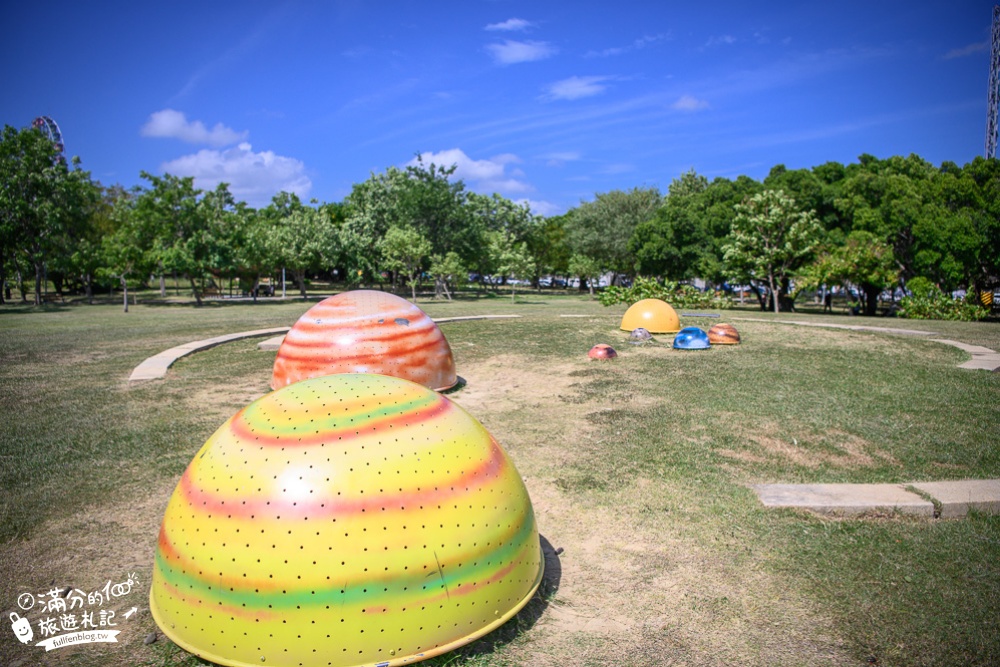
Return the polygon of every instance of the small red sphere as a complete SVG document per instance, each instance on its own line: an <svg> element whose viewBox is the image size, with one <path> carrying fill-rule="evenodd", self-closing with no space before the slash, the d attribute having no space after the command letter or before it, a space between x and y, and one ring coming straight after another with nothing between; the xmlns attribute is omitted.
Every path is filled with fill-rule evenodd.
<svg viewBox="0 0 1000 667"><path fill-rule="evenodd" d="M588 356L592 359L611 359L617 357L617 352L610 346L606 344L597 344L589 351Z"/></svg>

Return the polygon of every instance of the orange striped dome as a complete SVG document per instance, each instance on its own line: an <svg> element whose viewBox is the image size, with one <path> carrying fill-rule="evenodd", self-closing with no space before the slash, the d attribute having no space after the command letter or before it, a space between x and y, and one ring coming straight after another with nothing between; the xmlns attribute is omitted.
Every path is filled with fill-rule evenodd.
<svg viewBox="0 0 1000 667"><path fill-rule="evenodd" d="M329 297L311 308L298 320L285 337L277 353L272 373L271 388L277 389L307 378L340 373L369 373L403 378L439 391L453 387L458 381L451 349L436 323L418 307L402 298L388 293L370 290L357 290Z"/></svg>
<svg viewBox="0 0 1000 667"><path fill-rule="evenodd" d="M726 323L718 323L710 328L707 333L711 345L735 345L741 343L741 337L737 330L733 325Z"/></svg>
<svg viewBox="0 0 1000 667"><path fill-rule="evenodd" d="M542 580L543 560L533 509L522 479L501 446L477 420L442 394L398 378L364 374L342 374L309 379L272 392L239 411L210 437L186 469L164 512L153 569L149 607L159 628L183 649L216 663L241 667L397 666L429 658L465 644L502 625L529 601Z"/></svg>

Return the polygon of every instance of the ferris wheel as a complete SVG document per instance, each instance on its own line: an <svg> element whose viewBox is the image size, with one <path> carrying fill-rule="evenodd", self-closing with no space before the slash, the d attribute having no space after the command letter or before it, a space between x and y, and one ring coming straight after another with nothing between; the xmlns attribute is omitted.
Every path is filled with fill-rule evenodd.
<svg viewBox="0 0 1000 667"><path fill-rule="evenodd" d="M53 144L57 152L61 155L64 149L64 145L61 132L56 122L50 116L38 116L32 123L32 127L42 132Z"/></svg>

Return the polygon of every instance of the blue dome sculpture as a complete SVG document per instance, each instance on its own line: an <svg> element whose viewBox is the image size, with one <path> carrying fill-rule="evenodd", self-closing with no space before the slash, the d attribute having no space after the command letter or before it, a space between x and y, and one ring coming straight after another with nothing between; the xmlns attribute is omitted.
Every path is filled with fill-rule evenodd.
<svg viewBox="0 0 1000 667"><path fill-rule="evenodd" d="M706 349L710 347L710 343L707 333L698 327L685 327L679 331L674 340L673 347L677 349L694 350Z"/></svg>

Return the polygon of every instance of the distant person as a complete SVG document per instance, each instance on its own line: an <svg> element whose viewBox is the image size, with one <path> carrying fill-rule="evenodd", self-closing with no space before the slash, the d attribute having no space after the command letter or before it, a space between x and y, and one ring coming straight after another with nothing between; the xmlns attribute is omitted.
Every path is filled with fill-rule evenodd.
<svg viewBox="0 0 1000 667"><path fill-rule="evenodd" d="M824 296L823 303L823 313L828 312L832 313L832 293L827 291Z"/></svg>

